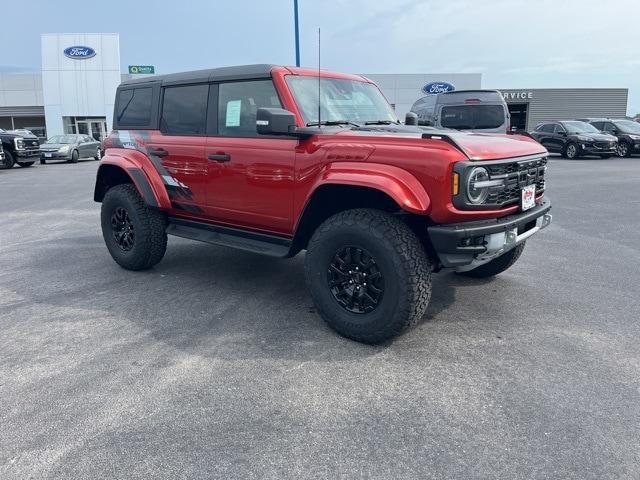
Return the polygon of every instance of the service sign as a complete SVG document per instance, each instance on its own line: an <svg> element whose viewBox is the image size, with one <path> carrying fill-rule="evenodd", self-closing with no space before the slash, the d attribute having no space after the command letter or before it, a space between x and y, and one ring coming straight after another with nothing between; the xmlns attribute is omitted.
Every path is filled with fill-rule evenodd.
<svg viewBox="0 0 640 480"><path fill-rule="evenodd" d="M72 46L67 48L63 52L66 57L79 60L91 58L97 54L93 48L85 46Z"/></svg>
<svg viewBox="0 0 640 480"><path fill-rule="evenodd" d="M422 87L421 91L428 95L435 95L440 93L444 93L451 92L455 90L455 86L447 82L430 82Z"/></svg>

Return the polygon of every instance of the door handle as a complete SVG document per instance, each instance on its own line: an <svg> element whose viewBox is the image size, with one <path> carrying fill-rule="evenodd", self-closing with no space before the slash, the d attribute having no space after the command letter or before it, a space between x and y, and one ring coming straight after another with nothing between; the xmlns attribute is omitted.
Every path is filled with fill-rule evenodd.
<svg viewBox="0 0 640 480"><path fill-rule="evenodd" d="M168 151L162 148L158 148L160 149L150 149L149 152L152 155L158 156L159 157L163 157L168 155L169 153Z"/></svg>
<svg viewBox="0 0 640 480"><path fill-rule="evenodd" d="M231 160L231 158L229 154L219 152L217 153L208 155L208 159L213 161L222 162L227 162Z"/></svg>

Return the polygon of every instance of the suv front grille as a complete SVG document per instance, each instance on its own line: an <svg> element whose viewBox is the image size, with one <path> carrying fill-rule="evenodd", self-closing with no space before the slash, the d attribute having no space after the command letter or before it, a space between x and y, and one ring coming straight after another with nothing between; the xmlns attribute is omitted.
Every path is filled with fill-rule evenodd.
<svg viewBox="0 0 640 480"><path fill-rule="evenodd" d="M547 161L546 157L537 159L524 161L484 165L489 172L491 179L505 178L504 185L493 187L490 188L489 195L485 203L495 205L500 207L519 202L522 188L529 185L536 184L536 196L545 190L545 174Z"/></svg>
<svg viewBox="0 0 640 480"><path fill-rule="evenodd" d="M544 192L546 187L545 180L547 161L546 156L530 156L517 159L509 159L489 161L467 161L457 163L454 169L460 176L461 186L459 195L453 195L453 203L457 208L466 209L499 209L511 206L520 202L523 188L530 185L536 185L536 197ZM499 183L488 187L488 195L484 202L479 204L472 203L468 200L466 189L469 176L475 167L483 167L488 171L490 183Z"/></svg>

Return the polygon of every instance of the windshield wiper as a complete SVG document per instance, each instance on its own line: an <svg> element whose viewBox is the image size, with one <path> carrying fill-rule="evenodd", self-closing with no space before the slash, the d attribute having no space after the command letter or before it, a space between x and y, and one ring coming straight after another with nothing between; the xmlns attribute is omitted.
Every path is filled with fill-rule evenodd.
<svg viewBox="0 0 640 480"><path fill-rule="evenodd" d="M330 126L345 125L349 125L357 127L360 127L360 125L356 123L346 120L335 120L331 121L311 122L310 122L305 125L308 126Z"/></svg>
<svg viewBox="0 0 640 480"><path fill-rule="evenodd" d="M395 125L399 125L400 123L399 121L383 120L375 120L373 121L367 121L366 120L365 125L389 125L393 124Z"/></svg>

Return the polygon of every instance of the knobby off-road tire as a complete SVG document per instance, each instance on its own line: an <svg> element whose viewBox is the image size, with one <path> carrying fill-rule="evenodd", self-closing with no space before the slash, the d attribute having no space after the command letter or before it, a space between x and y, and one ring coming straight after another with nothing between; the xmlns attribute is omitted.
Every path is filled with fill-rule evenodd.
<svg viewBox="0 0 640 480"><path fill-rule="evenodd" d="M426 311L431 295L431 267L423 247L417 237L403 221L385 212L371 209L355 209L341 212L327 219L315 232L308 245L305 262L306 282L320 315L338 333L353 340L373 344L382 342L398 335L418 322ZM354 294L356 285L359 290Z"/></svg>
<svg viewBox="0 0 640 480"><path fill-rule="evenodd" d="M167 244L166 223L166 216L161 212L148 208L133 184L122 184L109 189L102 202L101 215L101 222L103 237L109 251L114 260L122 267L129 270L142 270L150 268L159 262L164 256Z"/></svg>
<svg viewBox="0 0 640 480"><path fill-rule="evenodd" d="M525 247L525 241L497 258L472 270L465 272L460 272L461 275L476 278L488 278L504 272L514 264L520 257Z"/></svg>

